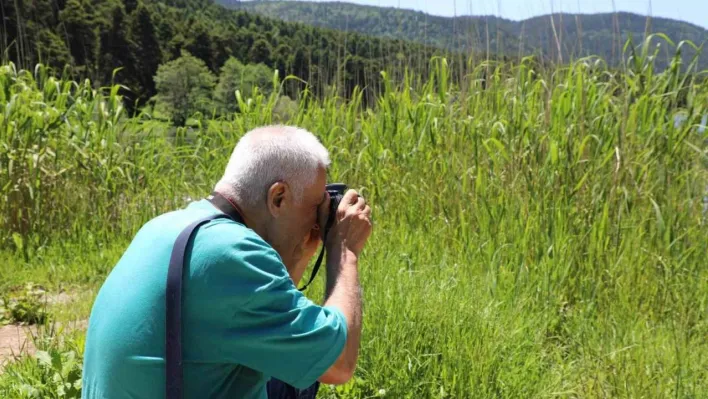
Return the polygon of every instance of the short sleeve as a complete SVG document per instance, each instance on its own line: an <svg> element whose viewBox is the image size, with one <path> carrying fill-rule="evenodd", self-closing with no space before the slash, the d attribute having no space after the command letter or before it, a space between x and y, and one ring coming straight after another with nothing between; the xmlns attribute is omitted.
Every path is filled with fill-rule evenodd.
<svg viewBox="0 0 708 399"><path fill-rule="evenodd" d="M306 388L312 384L333 365L343 350L347 336L345 315L337 308L319 306L303 295L294 285L276 251L250 230L227 223L210 226L203 238L195 240L194 253L199 256L191 256L190 277L186 290L188 302L184 305L188 315L189 332L184 335L193 345L184 348L186 360L215 363L231 363L245 366L281 380L298 388Z"/></svg>

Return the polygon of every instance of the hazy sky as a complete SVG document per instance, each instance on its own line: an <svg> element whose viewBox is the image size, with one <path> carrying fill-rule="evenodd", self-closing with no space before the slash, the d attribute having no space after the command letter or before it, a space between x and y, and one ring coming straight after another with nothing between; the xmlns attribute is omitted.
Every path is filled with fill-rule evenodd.
<svg viewBox="0 0 708 399"><path fill-rule="evenodd" d="M474 14L499 15L506 18L517 20L552 12L579 12L584 13L609 12L613 11L613 0L459 0L343 0L349 2L368 5L398 7L420 10L432 14L449 16ZM650 14L659 17L664 17L683 20L708 28L708 0L614 0L616 11L629 11L645 15Z"/></svg>

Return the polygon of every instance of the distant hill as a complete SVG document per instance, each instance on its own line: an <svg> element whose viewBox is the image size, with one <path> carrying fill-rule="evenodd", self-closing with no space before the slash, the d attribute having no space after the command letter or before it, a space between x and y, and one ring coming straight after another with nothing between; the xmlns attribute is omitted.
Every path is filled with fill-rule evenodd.
<svg viewBox="0 0 708 399"><path fill-rule="evenodd" d="M382 37L410 40L448 49L486 52L510 55L520 55L537 54L554 61L558 61L559 45L562 61L589 55L599 55L612 64L616 64L620 59L622 48L630 34L638 45L643 40L646 32L664 33L676 43L687 39L699 46L708 40L708 30L689 23L663 18L653 18L625 12L597 14L558 14L536 17L518 22L492 16L461 16L456 18L435 16L412 10L359 5L341 2L277 1L254 1L216 0L222 5L292 22L300 22L314 26L359 32ZM674 53L667 44L662 44L663 53L659 59L660 66L665 65L668 57ZM708 50L701 54L700 65L708 69ZM696 53L691 50L686 50L684 61Z"/></svg>

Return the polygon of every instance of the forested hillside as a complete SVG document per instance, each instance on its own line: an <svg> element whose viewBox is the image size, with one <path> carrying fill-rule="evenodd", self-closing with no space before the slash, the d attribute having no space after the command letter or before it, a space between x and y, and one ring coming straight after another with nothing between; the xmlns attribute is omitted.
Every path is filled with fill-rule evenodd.
<svg viewBox="0 0 708 399"><path fill-rule="evenodd" d="M664 18L650 18L635 14L621 12L614 14L555 14L551 23L551 16L541 16L518 22L492 16L465 16L454 18L441 17L405 9L365 6L341 2L277 1L251 1L217 0L225 5L288 21L302 22L310 25L356 32L364 32L381 37L405 39L449 49L501 53L509 55L526 54L544 55L549 60L566 62L570 59L590 55L597 55L615 65L621 58L622 48L630 35L639 43L643 40L646 32L663 33L677 43L682 40L689 40L700 46L708 37L708 31L698 26L683 22ZM658 64L663 67L675 52L665 45ZM708 68L708 50L702 54L701 65ZM686 62L696 52L686 47L685 54Z"/></svg>
<svg viewBox="0 0 708 399"><path fill-rule="evenodd" d="M5 61L12 61L20 67L31 69L39 62L55 67L60 71L68 64L67 72L74 79L90 78L95 84L121 83L132 90L125 93L130 103L144 103L156 94L155 76L159 65L179 57L183 50L202 60L212 72L217 73L231 55L244 63L263 64L280 71L281 77L292 74L308 82L312 90L321 93L335 85L342 95L350 94L355 85L378 88L380 83L380 71L384 68L416 64L410 58L421 60L419 72L423 73L431 56L442 51L400 40L387 40L284 22L240 11L227 10L209 0L18 0L13 2L2 2L0 9L0 53ZM291 92L299 88L291 85Z"/></svg>

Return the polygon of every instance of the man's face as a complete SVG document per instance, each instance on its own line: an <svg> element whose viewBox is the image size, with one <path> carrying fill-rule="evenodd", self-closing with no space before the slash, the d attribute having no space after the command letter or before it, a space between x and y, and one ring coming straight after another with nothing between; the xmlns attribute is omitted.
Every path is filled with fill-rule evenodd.
<svg viewBox="0 0 708 399"><path fill-rule="evenodd" d="M297 283L301 277L307 262L316 250L320 240L321 231L324 227L319 225L320 212L326 204L328 197L326 193L326 172L325 168L319 168L316 179L304 189L300 201L296 201L294 194L287 185L282 188L271 189L269 196L269 208L273 217L268 236L271 244L280 255L293 279Z"/></svg>

